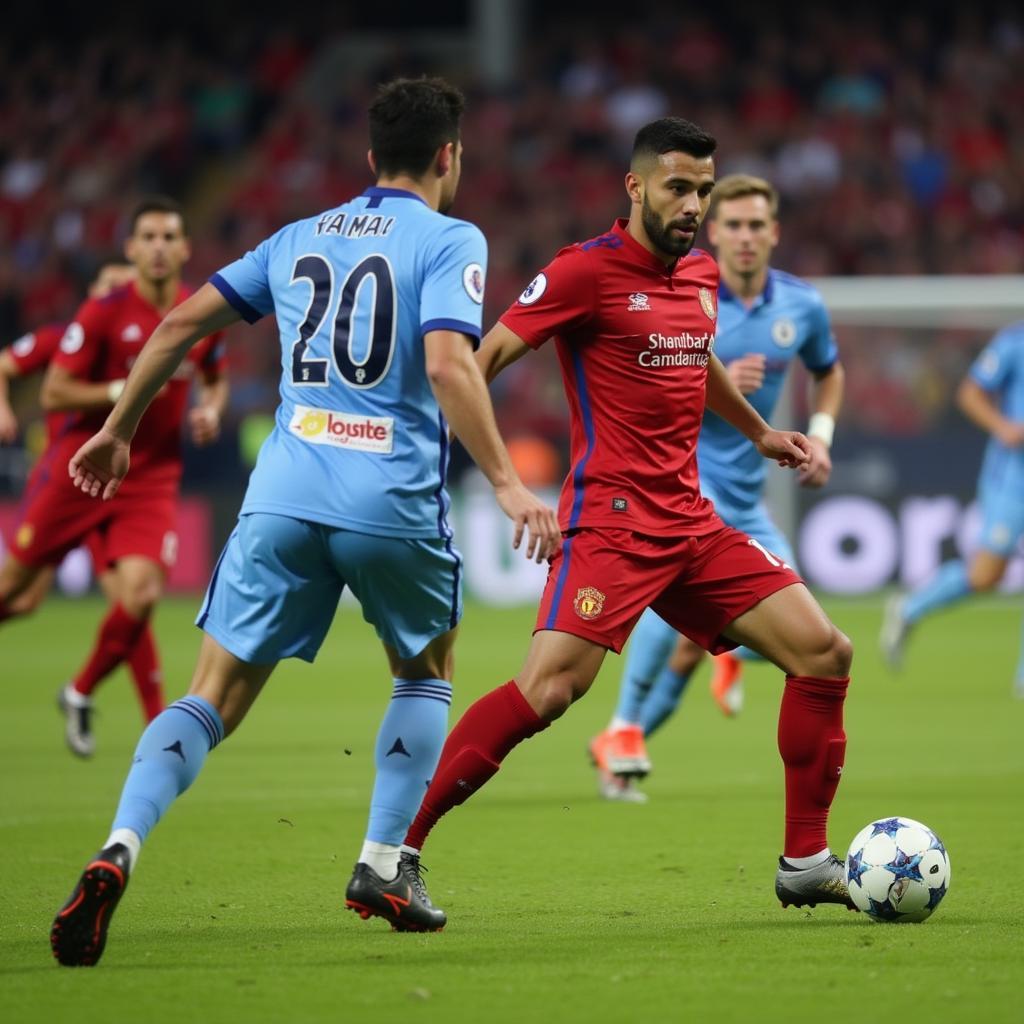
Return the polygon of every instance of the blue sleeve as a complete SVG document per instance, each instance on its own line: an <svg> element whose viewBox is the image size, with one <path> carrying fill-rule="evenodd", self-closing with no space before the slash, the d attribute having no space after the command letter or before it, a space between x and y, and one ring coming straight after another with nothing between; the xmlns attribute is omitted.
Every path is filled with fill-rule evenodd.
<svg viewBox="0 0 1024 1024"><path fill-rule="evenodd" d="M455 330L469 335L477 344L480 340L487 260L487 245L481 230L466 222L454 221L446 226L429 260L421 291L420 314L420 327L422 335L432 330Z"/></svg>
<svg viewBox="0 0 1024 1024"><path fill-rule="evenodd" d="M801 360L809 371L820 373L829 369L838 360L838 351L828 314L819 296L808 311L808 336L802 345L800 351Z"/></svg>
<svg viewBox="0 0 1024 1024"><path fill-rule="evenodd" d="M212 275L209 281L222 295L227 302L249 323L254 323L274 310L269 281L269 253L271 240L267 239L239 259Z"/></svg>
<svg viewBox="0 0 1024 1024"><path fill-rule="evenodd" d="M1005 388L1012 374L1014 359L1014 336L1009 332L999 332L982 351L971 366L969 373L970 378L987 392L998 392Z"/></svg>

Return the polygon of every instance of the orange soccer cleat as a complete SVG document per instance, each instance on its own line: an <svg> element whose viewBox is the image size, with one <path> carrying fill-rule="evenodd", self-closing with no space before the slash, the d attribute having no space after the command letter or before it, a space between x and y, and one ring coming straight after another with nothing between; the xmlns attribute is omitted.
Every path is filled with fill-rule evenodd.
<svg viewBox="0 0 1024 1024"><path fill-rule="evenodd" d="M711 694L721 711L728 717L735 717L743 708L744 695L742 677L742 660L730 653L715 656L713 673L710 685Z"/></svg>
<svg viewBox="0 0 1024 1024"><path fill-rule="evenodd" d="M650 771L652 766L646 750L642 728L638 725L627 725L613 729L607 729L593 738L588 748L592 762L601 772L622 777L644 778Z"/></svg>

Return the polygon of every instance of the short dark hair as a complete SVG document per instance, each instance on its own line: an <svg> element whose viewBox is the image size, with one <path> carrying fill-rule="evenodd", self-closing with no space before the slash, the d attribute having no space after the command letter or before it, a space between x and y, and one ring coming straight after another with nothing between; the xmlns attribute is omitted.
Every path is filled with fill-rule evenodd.
<svg viewBox="0 0 1024 1024"><path fill-rule="evenodd" d="M649 123L640 128L636 135L632 152L631 165L635 166L638 160L651 156L657 156L669 152L680 151L695 157L702 158L711 156L716 148L718 140L695 124L685 119L677 117L666 117Z"/></svg>
<svg viewBox="0 0 1024 1024"><path fill-rule="evenodd" d="M132 210L129 220L129 234L134 234L139 219L146 214L153 212L178 215L182 223L184 234L188 236L188 227L183 207L179 202L170 197L162 195L150 195L140 200Z"/></svg>
<svg viewBox="0 0 1024 1024"><path fill-rule="evenodd" d="M426 172L437 151L448 142L457 142L459 138L459 122L466 103L461 91L440 77L424 77L414 79L399 78L381 85L369 109L370 147L374 156L378 175L392 175L404 172L417 177Z"/></svg>
<svg viewBox="0 0 1024 1024"><path fill-rule="evenodd" d="M779 203L779 194L773 185L765 179L757 176L738 173L729 175L716 182L711 198L708 215L712 219L716 216L719 203L750 196L761 196L767 201L771 216L777 218Z"/></svg>

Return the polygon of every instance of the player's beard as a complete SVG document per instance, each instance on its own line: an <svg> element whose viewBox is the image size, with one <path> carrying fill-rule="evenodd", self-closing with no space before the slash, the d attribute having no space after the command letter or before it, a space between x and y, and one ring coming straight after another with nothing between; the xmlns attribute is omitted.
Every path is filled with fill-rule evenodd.
<svg viewBox="0 0 1024 1024"><path fill-rule="evenodd" d="M672 228L685 226L688 230L691 225L685 222L676 222L670 225L665 223L662 217L652 209L645 194L642 201L641 213L643 226L652 244L661 252L678 258L687 255L695 243L697 223L692 225L694 233L688 240L673 234Z"/></svg>

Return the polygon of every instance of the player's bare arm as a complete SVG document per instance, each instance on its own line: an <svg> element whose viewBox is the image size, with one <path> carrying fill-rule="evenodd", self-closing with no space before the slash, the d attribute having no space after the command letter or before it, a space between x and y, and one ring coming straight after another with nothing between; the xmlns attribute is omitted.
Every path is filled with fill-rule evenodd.
<svg viewBox="0 0 1024 1024"><path fill-rule="evenodd" d="M766 365L766 356L762 353L747 353L738 359L734 359L726 365L727 373L742 395L747 395L756 392L763 385Z"/></svg>
<svg viewBox="0 0 1024 1024"><path fill-rule="evenodd" d="M493 487L499 505L515 524L513 546L519 549L525 530L528 534L526 556L540 561L553 555L560 545L560 531L555 513L523 485L517 474L499 433L486 384L473 355L470 339L462 333L448 330L429 331L424 337L427 375L438 404L453 430Z"/></svg>
<svg viewBox="0 0 1024 1024"><path fill-rule="evenodd" d="M962 413L976 425L987 432L1008 447L1015 448L1024 446L1024 422L1008 419L1002 412L990 394L975 381L969 377L961 382L956 395L956 402Z"/></svg>
<svg viewBox="0 0 1024 1024"><path fill-rule="evenodd" d="M485 379L489 384L503 370L531 350L520 337L499 321L485 336L475 356L478 365Z"/></svg>
<svg viewBox="0 0 1024 1024"><path fill-rule="evenodd" d="M831 475L832 463L830 452L835 423L842 403L845 381L845 372L841 363L837 360L826 370L813 375L809 387L809 405L812 410L807 433L811 445L810 460L799 467L800 485L817 488L826 485Z"/></svg>
<svg viewBox="0 0 1024 1024"><path fill-rule="evenodd" d="M64 367L51 362L44 377L40 392L40 405L45 412L81 411L86 412L111 408L123 388L124 381L87 381L75 376Z"/></svg>
<svg viewBox="0 0 1024 1024"><path fill-rule="evenodd" d="M0 353L0 443L12 443L17 436L18 424L9 401L9 380L19 375L17 364L9 352L4 351Z"/></svg>
<svg viewBox="0 0 1024 1024"><path fill-rule="evenodd" d="M222 420L227 408L230 392L229 379L223 374L214 374L201 381L199 388L199 396L196 405L189 411L188 418L190 437L193 444L200 447L213 443L219 437Z"/></svg>
<svg viewBox="0 0 1024 1024"><path fill-rule="evenodd" d="M806 462L810 457L810 445L806 437L799 432L774 430L747 401L730 379L727 370L718 358L711 354L708 366L705 405L729 423L755 444L758 450L764 457L772 459L785 468L794 468Z"/></svg>
<svg viewBox="0 0 1024 1024"><path fill-rule="evenodd" d="M160 389L168 381L191 347L203 338L237 321L241 317L212 285L205 284L200 290L170 311L144 346L127 379L122 393L101 430L80 448L69 464L69 472L76 486L95 497L101 494L104 500L112 499L128 470L130 442L144 413Z"/></svg>

